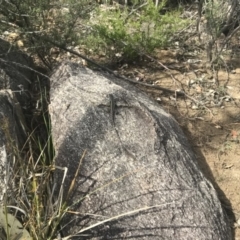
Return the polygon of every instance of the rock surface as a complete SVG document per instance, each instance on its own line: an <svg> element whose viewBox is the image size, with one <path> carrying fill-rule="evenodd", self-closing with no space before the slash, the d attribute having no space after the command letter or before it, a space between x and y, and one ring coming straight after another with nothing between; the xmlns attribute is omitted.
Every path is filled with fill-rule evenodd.
<svg viewBox="0 0 240 240"><path fill-rule="evenodd" d="M64 181L63 187L64 191L63 196L68 199L71 211L78 212L78 214L68 214L62 223L64 235L72 236L72 239L97 239L196 239L231 239L231 229L216 192L212 185L201 173L196 162L196 158L191 149L189 144L175 120L168 114L155 102L136 88L123 81L88 69L73 63L65 62L59 66L51 78L51 103L49 107L52 124L52 132L56 155L56 166L68 168L67 177ZM67 194L80 162L80 172L75 180L75 187L71 195ZM55 177L59 188L63 179L64 171L58 170ZM115 112L110 108L115 103ZM86 155L80 160L85 150L87 151ZM110 94L114 101L110 101Z"/></svg>
<svg viewBox="0 0 240 240"><path fill-rule="evenodd" d="M0 40L0 89L10 89L14 92L17 99L24 108L29 102L29 88L33 79L34 72L33 71L33 62L31 58L17 49L16 49L7 42L1 39Z"/></svg>

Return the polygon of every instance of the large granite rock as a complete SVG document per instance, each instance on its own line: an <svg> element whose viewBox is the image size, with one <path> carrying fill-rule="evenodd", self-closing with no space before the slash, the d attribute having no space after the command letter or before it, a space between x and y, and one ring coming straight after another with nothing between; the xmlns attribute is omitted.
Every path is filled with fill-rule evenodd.
<svg viewBox="0 0 240 240"><path fill-rule="evenodd" d="M67 176L63 184L63 198L67 198L72 213L67 214L62 224L64 234L73 239L173 239L179 240L194 239L201 239L226 240L231 239L231 229L216 192L212 185L203 175L198 168L195 157L186 138L175 120L168 114L154 101L134 87L123 81L110 76L106 76L70 62L65 62L60 65L51 77L51 103L49 107L52 121L52 133L56 154L56 166L68 169ZM80 169L75 181L75 187L72 194L68 196L70 186L80 162ZM59 189L64 178L63 171L58 170L55 176ZM85 157L79 162L85 150L87 151ZM114 112L111 108L114 101L116 105Z"/></svg>

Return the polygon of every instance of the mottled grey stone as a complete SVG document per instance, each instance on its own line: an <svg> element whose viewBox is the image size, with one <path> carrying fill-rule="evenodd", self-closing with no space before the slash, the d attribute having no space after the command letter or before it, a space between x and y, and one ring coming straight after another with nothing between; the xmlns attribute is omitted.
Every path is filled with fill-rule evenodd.
<svg viewBox="0 0 240 240"><path fill-rule="evenodd" d="M64 192L62 197L66 197L84 151L88 151L81 162L79 174L75 180L75 187L68 199L71 211L79 212L76 214L67 213L62 223L64 235L77 235L76 239L175 239L179 240L194 239L202 240L207 239L220 240L231 239L231 232L230 225L213 186L202 174L197 164L196 159L185 136L175 120L154 101L139 90L128 83L108 75L104 75L73 63L65 62L60 65L51 77L51 103L49 107L52 121L52 135L56 152L55 166L68 168L67 177L63 185ZM114 125L111 116L109 94L113 95L116 103ZM59 170L54 174L59 189L63 178L63 171Z"/></svg>

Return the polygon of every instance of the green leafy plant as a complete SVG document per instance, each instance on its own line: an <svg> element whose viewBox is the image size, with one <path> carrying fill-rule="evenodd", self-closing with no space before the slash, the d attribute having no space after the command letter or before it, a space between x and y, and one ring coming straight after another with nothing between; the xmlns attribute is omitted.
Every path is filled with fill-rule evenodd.
<svg viewBox="0 0 240 240"><path fill-rule="evenodd" d="M176 11L166 12L165 14L161 14L161 10L165 7L167 1L163 1L157 6L154 5L153 1L148 0L143 4L139 6L131 8L126 7L110 9L98 9L95 13L92 20L90 22L92 28L91 32L84 41L80 39L80 42L83 43L95 51L101 51L110 56L111 57L118 55L123 56L126 58L133 58L141 52L144 51L150 53L156 48L162 48L171 44L171 36L185 26L189 21L180 18L180 11Z"/></svg>

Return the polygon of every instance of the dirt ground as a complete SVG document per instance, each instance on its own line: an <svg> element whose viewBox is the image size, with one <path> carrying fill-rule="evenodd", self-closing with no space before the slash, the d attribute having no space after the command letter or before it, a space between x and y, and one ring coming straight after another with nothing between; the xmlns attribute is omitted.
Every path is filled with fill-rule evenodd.
<svg viewBox="0 0 240 240"><path fill-rule="evenodd" d="M220 199L231 221L235 240L240 240L240 150L239 145L240 135L240 61L232 59L234 66L232 70L226 71L224 68L210 73L202 67L202 62L198 60L197 64L191 64L187 59L183 60L177 60L176 54L169 50L162 50L157 55L158 62L150 62L147 60L141 65L123 65L119 71L126 76L148 83L153 83L162 87L174 90L183 88L189 97L177 97L173 94L171 94L151 88L141 88L157 100L164 109L175 117L188 139L197 157L201 170L216 188ZM165 68L160 65L164 64Z"/></svg>

